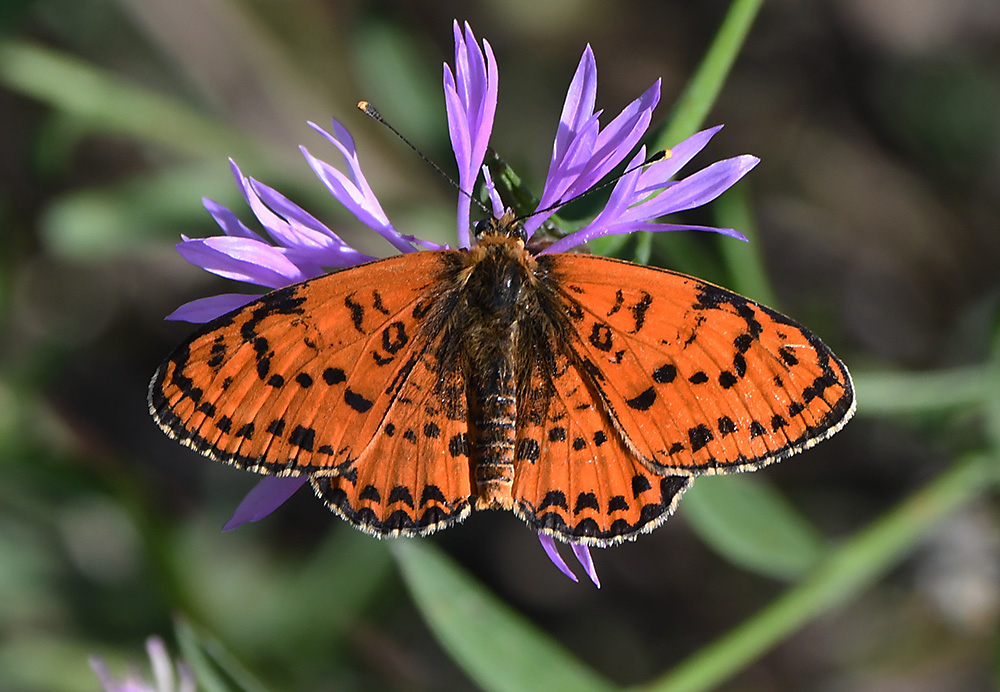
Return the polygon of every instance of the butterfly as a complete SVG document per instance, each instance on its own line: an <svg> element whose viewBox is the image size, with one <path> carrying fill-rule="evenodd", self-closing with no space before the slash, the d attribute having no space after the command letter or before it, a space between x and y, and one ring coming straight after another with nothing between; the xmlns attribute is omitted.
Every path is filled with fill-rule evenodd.
<svg viewBox="0 0 1000 692"><path fill-rule="evenodd" d="M854 393L847 367L814 335L788 318L749 299L690 276L600 256L572 253L535 254L526 248L522 224L510 213L478 222L472 248L413 252L338 271L272 292L205 325L172 353L156 372L148 390L151 415L169 436L213 459L264 475L307 475L315 492L333 511L363 531L380 536L422 536L462 521L474 510L509 509L536 530L568 542L605 546L648 532L666 520L695 476L754 470L805 449L837 432L854 413Z"/></svg>

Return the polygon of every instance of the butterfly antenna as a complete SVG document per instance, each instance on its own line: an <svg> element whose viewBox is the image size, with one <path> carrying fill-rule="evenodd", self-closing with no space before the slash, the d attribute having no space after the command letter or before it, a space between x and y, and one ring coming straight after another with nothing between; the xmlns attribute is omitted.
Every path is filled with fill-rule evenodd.
<svg viewBox="0 0 1000 692"><path fill-rule="evenodd" d="M454 188L467 197L489 215L492 212L469 192L461 188L452 177L421 151L400 132L384 119L374 106L367 101L358 101L357 108L371 118L385 127L404 143L421 159L430 166Z"/></svg>
<svg viewBox="0 0 1000 692"><path fill-rule="evenodd" d="M594 187L588 189L566 200L557 202L545 208L536 210L515 220L522 221L537 215L553 211L570 204L575 201L593 193L616 183L627 174L663 159L671 157L671 152L668 148L653 153L641 163L634 166L609 179Z"/></svg>

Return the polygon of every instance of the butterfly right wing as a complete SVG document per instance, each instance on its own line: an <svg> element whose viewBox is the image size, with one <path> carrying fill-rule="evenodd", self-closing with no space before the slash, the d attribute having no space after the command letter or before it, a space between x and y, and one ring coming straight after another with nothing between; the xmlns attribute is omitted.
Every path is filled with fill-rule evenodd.
<svg viewBox="0 0 1000 692"><path fill-rule="evenodd" d="M337 272L273 292L204 326L159 367L150 385L149 402L152 415L167 434L206 456L260 473L272 475L310 475L315 489L333 509L363 530L378 534L424 533L464 518L470 493L468 454L448 454L448 441L466 433L464 380L456 362L440 362L434 342L443 337L432 323L441 316L440 302L446 290L449 252L416 252ZM415 431L407 422L414 420L433 421L438 433L426 425ZM447 483L430 483L444 471ZM443 391L464 393L442 399Z"/></svg>
<svg viewBox="0 0 1000 692"><path fill-rule="evenodd" d="M536 358L528 377L518 388L520 401L517 428L514 483L515 513L535 529L568 542L608 546L653 530L669 517L692 480L691 476L654 474L637 459L618 434L588 376L573 362L559 344L539 334L532 341Z"/></svg>

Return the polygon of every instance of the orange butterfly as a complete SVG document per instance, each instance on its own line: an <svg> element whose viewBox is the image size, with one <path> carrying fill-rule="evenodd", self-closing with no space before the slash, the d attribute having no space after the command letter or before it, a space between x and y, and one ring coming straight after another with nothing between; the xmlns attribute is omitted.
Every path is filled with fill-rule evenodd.
<svg viewBox="0 0 1000 692"><path fill-rule="evenodd" d="M694 475L753 470L806 448L839 430L853 411L853 391L847 369L814 335L784 316L719 287L680 274L596 256L564 253L533 257L525 248L522 227L509 216L478 224L475 248L411 253L348 269L276 291L208 324L160 366L149 389L152 412L165 432L205 455L261 474L308 474L314 488L333 510L361 529L377 535L423 535L458 522L473 509L510 508L533 527L570 541L606 545L654 528L666 518Z"/></svg>
<svg viewBox="0 0 1000 692"><path fill-rule="evenodd" d="M804 449L840 430L855 409L851 379L845 367L818 338L785 316L719 287L673 272L565 250L598 236L642 230L707 229L651 223L650 219L711 201L758 162L749 155L718 162L678 182L670 179L719 128L696 134L650 165L640 152L614 188L607 206L590 225L535 254L525 244L546 218L546 210L519 219L502 205L486 173L495 216L475 224L475 240L468 238L469 201L458 207L459 250L418 241L393 230L363 176L350 135L334 120L334 135L319 131L344 154L348 176L305 152L315 172L339 200L405 254L373 262L351 249L319 221L273 190L234 171L244 196L275 243L268 243L221 206L205 202L227 236L182 242L183 256L214 273L278 289L250 302L247 296L218 297L181 310L216 316L159 367L148 390L151 413L166 433L207 456L262 474L308 478L319 497L349 522L374 535L424 535L461 521L474 509L510 509L545 536L580 545L609 545L650 530L664 521L696 475L753 470ZM588 46L568 95L540 208L548 210L588 189L622 161L645 131L659 95L657 83L601 131L594 110L596 68ZM496 67L488 42L481 51L467 24L463 33L456 23L456 72L446 69L446 99L463 189L472 189L484 157L496 102ZM349 267L324 275L322 266Z"/></svg>

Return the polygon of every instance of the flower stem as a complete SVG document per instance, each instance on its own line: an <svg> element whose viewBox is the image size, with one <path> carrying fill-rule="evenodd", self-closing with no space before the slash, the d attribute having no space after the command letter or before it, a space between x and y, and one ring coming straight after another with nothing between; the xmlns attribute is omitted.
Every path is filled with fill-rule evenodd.
<svg viewBox="0 0 1000 692"><path fill-rule="evenodd" d="M997 480L997 459L983 455L971 455L959 461L950 469L833 552L812 575L790 589L764 610L652 683L635 688L635 692L696 692L711 689L738 671L804 624L855 595L888 569L924 537L927 531L949 514L972 500Z"/></svg>
<svg viewBox="0 0 1000 692"><path fill-rule="evenodd" d="M733 0L721 26L701 63L676 103L670 122L657 142L656 148L667 148L693 134L700 128L719 93L754 21L763 0Z"/></svg>

